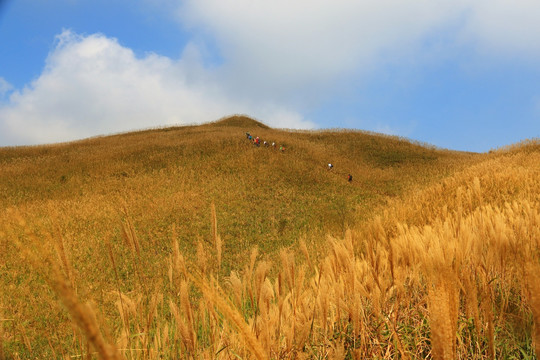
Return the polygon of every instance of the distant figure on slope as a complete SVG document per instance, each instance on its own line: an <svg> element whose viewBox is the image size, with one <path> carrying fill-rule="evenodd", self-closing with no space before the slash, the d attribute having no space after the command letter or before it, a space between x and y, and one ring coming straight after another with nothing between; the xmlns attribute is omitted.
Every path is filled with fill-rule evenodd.
<svg viewBox="0 0 540 360"><path fill-rule="evenodd" d="M251 136L249 132L246 132L246 137L247 139L251 139Z"/></svg>
<svg viewBox="0 0 540 360"><path fill-rule="evenodd" d="M285 151L285 147L282 145L280 145L280 151L283 152Z"/></svg>
<svg viewBox="0 0 540 360"><path fill-rule="evenodd" d="M328 165L328 170L332 170L333 168L333 166L330 162Z"/></svg>
<svg viewBox="0 0 540 360"><path fill-rule="evenodd" d="M276 146L275 142L272 142L272 146L275 150Z"/></svg>
<svg viewBox="0 0 540 360"><path fill-rule="evenodd" d="M268 147L269 145L267 141L264 141L263 143L265 147Z"/></svg>
<svg viewBox="0 0 540 360"><path fill-rule="evenodd" d="M348 182L350 182L351 184L352 180L352 176L350 173L348 176Z"/></svg>
<svg viewBox="0 0 540 360"><path fill-rule="evenodd" d="M260 145L260 138L258 137L256 137L255 142L256 146L259 147Z"/></svg>

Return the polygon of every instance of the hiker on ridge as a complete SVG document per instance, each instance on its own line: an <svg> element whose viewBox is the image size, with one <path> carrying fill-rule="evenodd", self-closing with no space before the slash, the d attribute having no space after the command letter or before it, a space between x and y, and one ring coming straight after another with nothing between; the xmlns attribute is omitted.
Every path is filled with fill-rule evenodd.
<svg viewBox="0 0 540 360"><path fill-rule="evenodd" d="M332 170L333 168L333 166L330 162L328 165L328 170Z"/></svg>

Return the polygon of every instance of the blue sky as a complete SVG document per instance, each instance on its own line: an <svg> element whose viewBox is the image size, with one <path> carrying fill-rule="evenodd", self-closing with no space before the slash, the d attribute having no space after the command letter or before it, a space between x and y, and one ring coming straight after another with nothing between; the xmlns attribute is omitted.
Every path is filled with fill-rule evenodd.
<svg viewBox="0 0 540 360"><path fill-rule="evenodd" d="M0 0L0 146L25 145L65 141L150 127L209 122L234 113L248 114L274 127L289 128L351 128L393 134L451 149L483 152L540 135L540 1L531 0L294 0Z"/></svg>

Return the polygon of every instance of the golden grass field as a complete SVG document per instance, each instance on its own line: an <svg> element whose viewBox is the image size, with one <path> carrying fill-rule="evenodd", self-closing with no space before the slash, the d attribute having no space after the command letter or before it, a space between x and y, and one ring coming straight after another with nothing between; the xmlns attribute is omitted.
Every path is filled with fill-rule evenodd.
<svg viewBox="0 0 540 360"><path fill-rule="evenodd" d="M533 140L481 155L437 149L398 138L353 131L323 131L307 132L275 130L240 115L208 125L158 129L89 139L66 144L0 149L0 359L305 359L422 358L445 359L535 359L540 352L540 144ZM246 139L245 132L286 147L286 151L254 146Z"/></svg>

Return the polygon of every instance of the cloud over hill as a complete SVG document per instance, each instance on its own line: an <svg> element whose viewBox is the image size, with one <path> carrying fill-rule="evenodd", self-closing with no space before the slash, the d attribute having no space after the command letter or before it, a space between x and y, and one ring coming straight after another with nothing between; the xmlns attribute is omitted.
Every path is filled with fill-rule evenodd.
<svg viewBox="0 0 540 360"><path fill-rule="evenodd" d="M47 58L46 65L41 75L25 88L10 94L8 103L0 108L0 125L3 135L2 143L36 143L72 140L88 136L165 125L210 122L230 113L249 113L263 118L275 126L308 128L315 127L297 113L279 105L244 102L232 99L216 81L212 72L201 68L198 50L188 45L179 61L151 53L137 58L132 50L124 47L117 40L98 34L82 36L65 29L57 38L56 45ZM4 80L0 85L1 92L6 94L11 87Z"/></svg>
<svg viewBox="0 0 540 360"><path fill-rule="evenodd" d="M472 149L471 143L478 144L478 132L492 146L520 139L536 131L540 47L538 40L540 8L538 1L479 0L474 2L435 0L364 0L360 1L338 0L259 1L239 0L138 0L133 3L133 8L160 9L160 21L173 23L181 41L168 41L169 56L142 50L154 48L130 42L119 33L102 30L64 30L58 36L39 75L29 83L12 86L0 76L0 145L27 144L68 140L95 135L163 125L209 122L230 114L243 113L262 119L273 127L305 128L342 126L390 132L449 147L461 141L461 147ZM510 116L521 119L510 132L502 128ZM119 20L113 23L123 28Z"/></svg>

